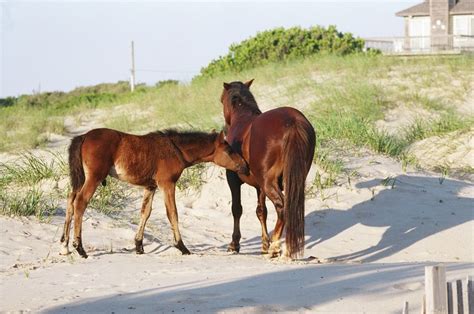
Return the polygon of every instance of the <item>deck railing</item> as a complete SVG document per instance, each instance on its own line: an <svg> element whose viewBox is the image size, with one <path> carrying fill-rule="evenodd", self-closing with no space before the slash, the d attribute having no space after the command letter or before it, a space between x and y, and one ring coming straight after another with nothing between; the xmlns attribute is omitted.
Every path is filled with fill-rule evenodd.
<svg viewBox="0 0 474 314"><path fill-rule="evenodd" d="M449 35L445 36L425 36L403 37L391 37L369 38L365 39L365 49L380 49L384 54L423 53L454 52L463 52L465 51L474 52L474 36L462 35Z"/></svg>

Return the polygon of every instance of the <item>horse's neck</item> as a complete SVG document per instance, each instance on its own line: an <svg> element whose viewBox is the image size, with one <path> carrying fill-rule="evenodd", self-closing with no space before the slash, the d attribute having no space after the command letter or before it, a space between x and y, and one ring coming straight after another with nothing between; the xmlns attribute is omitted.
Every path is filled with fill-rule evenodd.
<svg viewBox="0 0 474 314"><path fill-rule="evenodd" d="M227 140L231 145L235 141L241 141L244 136L247 132L255 118L258 117L258 114L248 111L245 111L234 114L230 119L230 123L227 123Z"/></svg>
<svg viewBox="0 0 474 314"><path fill-rule="evenodd" d="M232 127L238 124L238 125L249 124L260 114L256 113L255 113L249 110L243 110L237 111L239 110L235 110L231 116L229 126Z"/></svg>

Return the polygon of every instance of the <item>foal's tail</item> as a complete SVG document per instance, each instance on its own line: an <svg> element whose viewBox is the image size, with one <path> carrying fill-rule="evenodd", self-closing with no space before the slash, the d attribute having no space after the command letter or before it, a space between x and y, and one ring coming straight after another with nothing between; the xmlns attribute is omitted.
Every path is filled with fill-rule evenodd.
<svg viewBox="0 0 474 314"><path fill-rule="evenodd" d="M302 254L304 247L304 230L305 224L304 220L305 210L304 206L305 198L305 180L313 159L316 138L314 129L307 120L296 119L290 130L283 148L284 160L283 178L284 182L284 217L286 225L286 245L288 254L292 259Z"/></svg>
<svg viewBox="0 0 474 314"><path fill-rule="evenodd" d="M82 136L77 136L73 138L69 147L69 165L70 177L72 189L72 193L76 193L77 191L81 189L85 181L85 175L82 163L82 157L81 150L82 146L85 136L81 135Z"/></svg>

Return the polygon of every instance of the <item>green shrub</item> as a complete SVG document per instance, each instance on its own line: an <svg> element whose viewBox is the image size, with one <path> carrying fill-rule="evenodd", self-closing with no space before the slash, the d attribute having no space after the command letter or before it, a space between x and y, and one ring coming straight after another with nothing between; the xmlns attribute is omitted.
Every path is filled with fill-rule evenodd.
<svg viewBox="0 0 474 314"><path fill-rule="evenodd" d="M260 65L290 59L304 57L320 53L327 53L341 55L362 52L364 45L364 41L359 38L354 38L351 33L339 33L334 25L327 28L316 26L308 29L303 29L299 27L293 27L288 29L282 28L278 28L258 33L257 35L241 42L230 46L228 54L212 61L209 65L201 70L200 77L211 77L219 73L224 73L230 71L239 71Z"/></svg>

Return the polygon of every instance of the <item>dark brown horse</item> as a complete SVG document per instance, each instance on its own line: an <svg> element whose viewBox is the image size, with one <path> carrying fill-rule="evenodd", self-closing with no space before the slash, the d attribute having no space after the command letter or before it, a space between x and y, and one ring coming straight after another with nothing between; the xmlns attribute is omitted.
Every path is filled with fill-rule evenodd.
<svg viewBox="0 0 474 314"><path fill-rule="evenodd" d="M73 138L69 150L69 162L72 191L69 196L63 234L61 240L63 247L60 253L69 254L68 246L71 220L74 214L74 238L73 245L82 257L88 258L83 248L81 238L82 218L88 203L98 186L109 175L132 184L144 187L144 198L141 210L141 221L135 238L136 254L144 254L143 245L144 228L152 209L152 203L155 190L159 187L163 190L167 215L174 234L174 245L184 254L191 254L183 243L178 226L178 217L175 199L175 186L183 170L188 167L201 162L213 162L220 166L241 173L249 173L246 163L238 153L234 152L225 140L223 133L180 132L169 130L138 136L104 128L92 130L84 135Z"/></svg>
<svg viewBox="0 0 474 314"><path fill-rule="evenodd" d="M231 170L227 170L227 180L231 190L232 198L232 211L234 219L234 228L231 242L227 250L239 252L240 246L240 218L242 214L241 197L241 183L246 183L256 188L258 197L257 216L261 224L262 232L262 253L268 253L272 256L280 255L280 240L283 230L286 229L286 239L287 255L293 258L298 256L304 248L304 222L305 180L310 169L314 153L316 137L313 127L301 112L293 108L287 107L278 108L262 113L249 89L253 80L244 83L240 82L224 83L224 89L221 98L227 130L227 140L234 150L242 154L249 167L250 175L239 174ZM277 213L277 220L270 244L266 225L267 211L265 204L266 196L272 201Z"/></svg>

